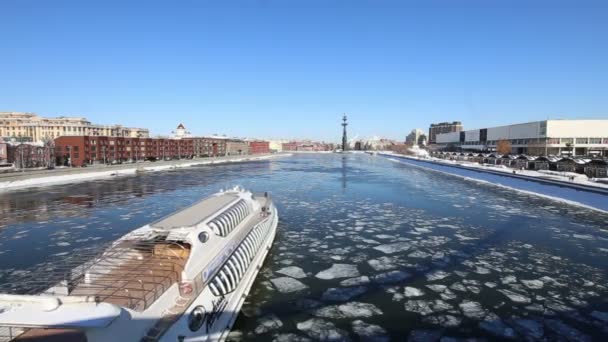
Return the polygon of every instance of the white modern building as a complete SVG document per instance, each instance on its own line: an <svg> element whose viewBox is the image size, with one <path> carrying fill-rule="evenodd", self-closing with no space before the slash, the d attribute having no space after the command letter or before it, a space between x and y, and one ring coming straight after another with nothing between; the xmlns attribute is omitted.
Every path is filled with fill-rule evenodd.
<svg viewBox="0 0 608 342"><path fill-rule="evenodd" d="M427 138L423 130L419 129L413 129L406 137L406 143L412 145L420 145L424 146L427 142Z"/></svg>
<svg viewBox="0 0 608 342"><path fill-rule="evenodd" d="M548 120L494 127L439 134L435 137L437 144L444 146L454 146L463 150L486 151L495 151L498 141L508 141L514 154L555 155L569 155L573 156L586 155L593 155L608 156L608 119L590 119L588 120Z"/></svg>

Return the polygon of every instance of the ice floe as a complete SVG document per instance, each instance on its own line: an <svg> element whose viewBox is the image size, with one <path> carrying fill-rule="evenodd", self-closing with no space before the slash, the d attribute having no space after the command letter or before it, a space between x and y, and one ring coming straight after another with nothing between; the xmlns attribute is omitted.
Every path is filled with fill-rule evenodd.
<svg viewBox="0 0 608 342"><path fill-rule="evenodd" d="M320 341L347 341L349 340L347 332L343 330L339 329L332 323L321 319L316 318L312 318L303 322L297 323L297 329L302 331L314 339Z"/></svg>
<svg viewBox="0 0 608 342"><path fill-rule="evenodd" d="M307 276L305 272L300 267L294 266L289 266L280 269L275 272L281 274L294 278L299 279L305 278Z"/></svg>
<svg viewBox="0 0 608 342"><path fill-rule="evenodd" d="M541 280L521 280L521 281L524 285L525 286L530 289L539 289L543 288L544 284Z"/></svg>
<svg viewBox="0 0 608 342"><path fill-rule="evenodd" d="M380 284L386 284L399 282L404 280L411 276L410 275L409 273L404 271L390 271L384 273L378 274L373 277L373 281Z"/></svg>
<svg viewBox="0 0 608 342"><path fill-rule="evenodd" d="M445 278L449 276L450 274L444 271L441 270L437 270L426 274L426 278L430 281L440 280Z"/></svg>
<svg viewBox="0 0 608 342"><path fill-rule="evenodd" d="M265 333L269 331L280 329L283 325L282 321L274 314L269 314L258 319L259 325L255 328L254 332L257 334L261 334Z"/></svg>
<svg viewBox="0 0 608 342"><path fill-rule="evenodd" d="M382 271L394 269L398 267L399 266L395 263L395 259L387 256L386 256L375 259L368 260L368 264L376 271Z"/></svg>
<svg viewBox="0 0 608 342"><path fill-rule="evenodd" d="M380 245L373 247L373 248L386 254L392 254L398 252L402 252L406 251L411 248L411 244L407 242L399 242L397 243Z"/></svg>
<svg viewBox="0 0 608 342"><path fill-rule="evenodd" d="M463 314L467 317L473 319L481 320L487 315L487 311L484 309L480 303L472 301L463 301L459 306Z"/></svg>
<svg viewBox="0 0 608 342"><path fill-rule="evenodd" d="M356 320L351 323L353 332L358 335L361 341L380 342L389 341L389 338L385 329L377 325L370 324L365 322L361 320Z"/></svg>
<svg viewBox="0 0 608 342"><path fill-rule="evenodd" d="M333 264L330 268L320 272L316 274L316 278L327 280L339 278L346 278L357 277L359 276L359 272L356 265L346 264Z"/></svg>
<svg viewBox="0 0 608 342"><path fill-rule="evenodd" d="M528 297L524 295L505 289L497 290L506 296L512 301L518 303L531 303L531 299Z"/></svg>
<svg viewBox="0 0 608 342"><path fill-rule="evenodd" d="M333 305L320 308L314 311L313 314L318 317L338 319L345 318L367 317L371 317L375 315L381 315L382 311L373 304L358 302L350 302L345 304L337 305Z"/></svg>
<svg viewBox="0 0 608 342"><path fill-rule="evenodd" d="M351 278L342 280L340 283L341 286L349 287L350 286L354 286L365 285L370 283L370 281L369 277L365 276L358 276L360 277Z"/></svg>
<svg viewBox="0 0 608 342"><path fill-rule="evenodd" d="M282 293L286 293L297 292L308 288L308 286L297 280L293 278L289 277L278 277L280 278L271 279L272 284L276 287L278 291Z"/></svg>
<svg viewBox="0 0 608 342"><path fill-rule="evenodd" d="M424 296L425 292L417 288L411 287L406 286L404 289L404 295L409 298L416 297Z"/></svg>

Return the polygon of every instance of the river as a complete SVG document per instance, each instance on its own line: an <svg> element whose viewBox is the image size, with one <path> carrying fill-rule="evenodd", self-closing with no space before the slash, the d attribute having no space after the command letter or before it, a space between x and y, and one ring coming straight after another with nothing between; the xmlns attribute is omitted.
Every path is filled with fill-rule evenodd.
<svg viewBox="0 0 608 342"><path fill-rule="evenodd" d="M0 194L0 289L9 287L34 269L53 265L53 261L113 240L138 227L192 203L222 188L239 185L257 192L271 191L281 217L275 242L230 335L232 340L277 340L361 338L431 340L450 337L556 339L559 335L577 339L608 340L608 214L398 163L379 156L360 154L308 154L265 161L200 167L120 177L79 184L55 186Z"/></svg>

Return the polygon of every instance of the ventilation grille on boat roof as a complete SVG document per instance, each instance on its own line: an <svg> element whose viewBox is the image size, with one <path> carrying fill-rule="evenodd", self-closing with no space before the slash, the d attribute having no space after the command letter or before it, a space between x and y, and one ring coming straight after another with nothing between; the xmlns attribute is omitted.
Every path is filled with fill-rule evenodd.
<svg viewBox="0 0 608 342"><path fill-rule="evenodd" d="M228 235L243 219L249 215L250 211L249 207L244 200L240 200L235 204L212 220L208 224L215 234L224 237Z"/></svg>
<svg viewBox="0 0 608 342"><path fill-rule="evenodd" d="M216 296L225 295L235 290L246 272L251 262L256 255L272 226L276 216L262 222L255 227L248 235L211 281L209 285L211 292Z"/></svg>

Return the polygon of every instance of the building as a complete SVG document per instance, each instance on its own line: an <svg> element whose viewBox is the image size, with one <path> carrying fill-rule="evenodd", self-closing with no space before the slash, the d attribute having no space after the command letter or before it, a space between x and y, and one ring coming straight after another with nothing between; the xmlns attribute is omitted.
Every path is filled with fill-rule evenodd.
<svg viewBox="0 0 608 342"><path fill-rule="evenodd" d="M124 127L120 125L101 125L93 124L85 118L69 117L45 118L39 116L33 113L9 112L0 112L0 137L6 141L29 142L41 142L51 140L61 136L85 136L83 135L93 136L138 137L144 138L149 136L149 130L142 128L134 128Z"/></svg>
<svg viewBox="0 0 608 342"><path fill-rule="evenodd" d="M424 146L427 142L427 138L423 131L420 129L413 129L406 137L406 143L410 145L420 145Z"/></svg>
<svg viewBox="0 0 608 342"><path fill-rule="evenodd" d="M428 144L433 144L437 143L436 141L436 137L438 134L442 134L462 131L463 129L461 122L455 121L450 123L448 122L444 122L430 125L428 139Z"/></svg>
<svg viewBox="0 0 608 342"><path fill-rule="evenodd" d="M226 147L227 155L244 155L249 154L249 144L246 142L242 140L238 139L226 139Z"/></svg>
<svg viewBox="0 0 608 342"><path fill-rule="evenodd" d="M283 143L282 144L282 151L297 151L298 143L294 141L289 142Z"/></svg>
<svg viewBox="0 0 608 342"><path fill-rule="evenodd" d="M148 160L190 159L196 157L207 157L224 156L226 152L226 140L210 137L199 137L179 139L159 138L144 138L89 136L66 136L56 138L54 153L57 165L68 165L77 167L95 164L110 164Z"/></svg>
<svg viewBox="0 0 608 342"><path fill-rule="evenodd" d="M441 134L437 134L436 143L446 147L450 147L473 151L497 151L501 153L544 155L580 156L585 155L608 156L608 120L604 119L594 120L547 120L471 130Z"/></svg>
<svg viewBox="0 0 608 342"><path fill-rule="evenodd" d="M176 128L177 129L171 133L173 134L172 137L173 139L177 139L190 138L191 136L191 134L185 127L181 122Z"/></svg>
<svg viewBox="0 0 608 342"><path fill-rule="evenodd" d="M249 149L249 153L252 154L265 154L270 153L269 142L267 141L255 140L251 140L253 141L248 141Z"/></svg>
<svg viewBox="0 0 608 342"><path fill-rule="evenodd" d="M8 161L8 152L7 148L8 144L1 138L0 139L0 164L6 164Z"/></svg>

